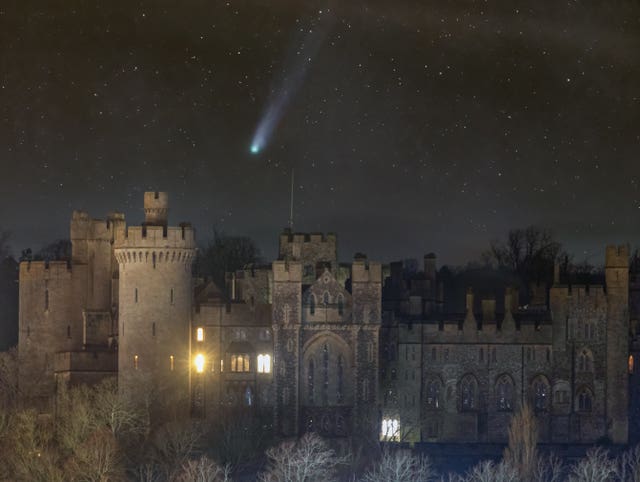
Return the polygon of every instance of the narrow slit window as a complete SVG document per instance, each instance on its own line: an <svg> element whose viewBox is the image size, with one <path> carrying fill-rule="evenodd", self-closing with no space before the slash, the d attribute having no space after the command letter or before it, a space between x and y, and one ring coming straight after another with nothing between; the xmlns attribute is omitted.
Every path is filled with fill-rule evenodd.
<svg viewBox="0 0 640 482"><path fill-rule="evenodd" d="M171 288L170 293L170 304L173 305L174 303L174 290L175 289Z"/></svg>
<svg viewBox="0 0 640 482"><path fill-rule="evenodd" d="M196 331L196 339L199 343L200 342L204 341L204 330L202 327L198 327Z"/></svg>
<svg viewBox="0 0 640 482"><path fill-rule="evenodd" d="M169 360L170 358L170 371L174 371L174 364L175 360L173 355L170 355Z"/></svg>
<svg viewBox="0 0 640 482"><path fill-rule="evenodd" d="M69 324L67 327L67 338L70 339L71 337L71 328Z"/></svg>
<svg viewBox="0 0 640 482"><path fill-rule="evenodd" d="M139 366L139 357L138 355L134 355L133 360L134 365L134 369L136 369L137 370Z"/></svg>
<svg viewBox="0 0 640 482"><path fill-rule="evenodd" d="M156 324L154 321L152 324L152 336L156 337Z"/></svg>
<svg viewBox="0 0 640 482"><path fill-rule="evenodd" d="M134 293L134 300L136 304L138 301L138 288L135 288Z"/></svg>

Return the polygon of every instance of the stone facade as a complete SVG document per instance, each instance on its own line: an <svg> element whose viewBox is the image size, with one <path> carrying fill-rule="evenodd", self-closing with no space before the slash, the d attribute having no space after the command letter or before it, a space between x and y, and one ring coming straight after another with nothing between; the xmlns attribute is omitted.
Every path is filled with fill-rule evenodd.
<svg viewBox="0 0 640 482"><path fill-rule="evenodd" d="M620 444L628 441L628 393L638 399L637 383L629 387L629 309L628 248L608 247L606 254L606 286L562 286L557 278L551 289L535 288L530 305L519 306L517 292L507 288L495 296L478 299L471 288L464 296L465 313L447 313L434 254L426 255L420 276L404 277L402 263L383 266L359 254L351 264L338 264L336 235L281 233L279 258L268 266L251 266L227 275L224 288L193 278L191 268L195 253L195 233L191 225L169 226L167 193L144 193L145 221L142 226L127 226L123 214L111 214L106 221L92 219L84 212L74 212L71 220L72 258L69 262L23 262L20 267L20 388L28 403L50 411L58 384L91 383L109 375L118 375L119 388L158 409L189 410L193 416L214 418L227 408L240 406L270 414L276 433L290 436L309 430L336 437L358 434L390 441L505 443L509 418L522 403L529 402L539 415L541 441L553 443L593 442L605 438Z"/></svg>

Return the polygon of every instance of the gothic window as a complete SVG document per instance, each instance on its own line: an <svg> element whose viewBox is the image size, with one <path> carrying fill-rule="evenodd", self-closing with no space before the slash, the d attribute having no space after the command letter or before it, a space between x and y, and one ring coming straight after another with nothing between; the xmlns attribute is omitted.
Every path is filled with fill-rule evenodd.
<svg viewBox="0 0 640 482"><path fill-rule="evenodd" d="M204 341L204 328L200 327L199 326L196 330L196 339L199 343L200 342Z"/></svg>
<svg viewBox="0 0 640 482"><path fill-rule="evenodd" d="M400 441L400 427L399 420L395 419L383 418L381 426L381 434L380 439L383 441Z"/></svg>
<svg viewBox="0 0 640 482"><path fill-rule="evenodd" d="M329 354L328 345L324 344L323 348L322 357L322 371L323 377L322 398L322 402L324 406L328 405L329 378Z"/></svg>
<svg viewBox="0 0 640 482"><path fill-rule="evenodd" d="M315 296L314 294L310 294L309 299L309 310L311 315L314 315L315 313L315 307L316 303Z"/></svg>
<svg viewBox="0 0 640 482"><path fill-rule="evenodd" d="M326 306L330 304L330 297L329 293L325 291L323 295L323 304Z"/></svg>
<svg viewBox="0 0 640 482"><path fill-rule="evenodd" d="M545 376L540 375L534 379L531 386L532 390L533 406L535 411L544 411L548 409L549 403L549 395L550 393L549 384Z"/></svg>
<svg viewBox="0 0 640 482"><path fill-rule="evenodd" d="M371 363L372 362L374 361L374 347L372 342L368 342L367 345L367 361Z"/></svg>
<svg viewBox="0 0 640 482"><path fill-rule="evenodd" d="M468 375L462 378L460 385L460 406L462 411L474 411L477 407L477 383L475 379L472 375Z"/></svg>
<svg viewBox="0 0 640 482"><path fill-rule="evenodd" d="M344 313L344 299L342 295L343 294L339 294L337 299L338 307L338 313L341 317Z"/></svg>
<svg viewBox="0 0 640 482"><path fill-rule="evenodd" d="M231 354L231 372L250 372L250 358L248 354Z"/></svg>
<svg viewBox="0 0 640 482"><path fill-rule="evenodd" d="M496 386L496 407L498 411L513 411L514 393L514 387L512 379L508 375L504 375L498 379Z"/></svg>
<svg viewBox="0 0 640 482"><path fill-rule="evenodd" d="M314 370L315 368L313 359L310 359L308 365L308 372L307 376L308 388L308 400L311 405L315 404L314 403L315 397L315 379L314 381L315 374Z"/></svg>
<svg viewBox="0 0 640 482"><path fill-rule="evenodd" d="M437 409L441 408L441 402L440 397L441 389L441 385L440 381L436 379L428 381L427 386L427 407L430 409Z"/></svg>
<svg viewBox="0 0 640 482"><path fill-rule="evenodd" d="M583 349L581 353L579 354L578 359L578 372L591 372L593 368L593 360L591 352L587 349Z"/></svg>
<svg viewBox="0 0 640 482"><path fill-rule="evenodd" d="M244 393L244 404L247 406L252 406L253 404L253 394L251 388L247 386Z"/></svg>
<svg viewBox="0 0 640 482"><path fill-rule="evenodd" d="M336 395L338 404L342 403L344 398L343 391L343 357L340 355L337 362L337 382Z"/></svg>
<svg viewBox="0 0 640 482"><path fill-rule="evenodd" d="M582 388L578 393L577 399L578 405L578 411L583 412L590 412L592 409L593 401L593 397L591 391L587 388Z"/></svg>

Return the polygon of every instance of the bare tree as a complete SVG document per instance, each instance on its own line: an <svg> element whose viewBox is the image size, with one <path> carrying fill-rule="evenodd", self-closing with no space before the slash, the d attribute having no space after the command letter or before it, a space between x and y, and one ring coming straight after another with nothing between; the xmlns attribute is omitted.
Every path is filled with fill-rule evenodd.
<svg viewBox="0 0 640 482"><path fill-rule="evenodd" d="M534 479L534 474L537 464L537 450L538 430L535 416L529 405L525 402L518 412L512 416L508 432L509 443L504 452L504 461L515 470L523 481L529 481Z"/></svg>
<svg viewBox="0 0 640 482"><path fill-rule="evenodd" d="M197 447L202 436L202 432L199 426L195 423L188 420L186 421L175 421L166 423L160 427L152 434L151 443L151 459L162 472L167 480L173 479L177 474L182 466L187 463L190 457Z"/></svg>
<svg viewBox="0 0 640 482"><path fill-rule="evenodd" d="M148 430L148 416L144 409L134 404L130 398L125 397L118 392L117 381L115 378L108 378L93 388L92 399L93 412L95 419L94 423L99 427L105 427L117 438L124 436L138 434L145 434Z"/></svg>
<svg viewBox="0 0 640 482"><path fill-rule="evenodd" d="M617 475L620 482L640 482L640 445L636 445L636 446L626 451L618 457Z"/></svg>
<svg viewBox="0 0 640 482"><path fill-rule="evenodd" d="M546 457L537 456L536 465L534 469L533 478L536 482L560 482L566 479L564 477L565 468L562 460L553 454L550 454Z"/></svg>
<svg viewBox="0 0 640 482"><path fill-rule="evenodd" d="M492 461L483 461L478 464L468 471L462 480L465 482L521 482L517 471L508 464L503 461L499 463L496 463Z"/></svg>
<svg viewBox="0 0 640 482"><path fill-rule="evenodd" d="M426 482L434 479L436 473L432 468L431 463L428 457L416 455L408 450L394 450L384 449L381 459L364 475L363 482Z"/></svg>
<svg viewBox="0 0 640 482"><path fill-rule="evenodd" d="M67 462L65 473L73 480L88 482L104 482L123 479L124 473L116 440L114 435L110 430L103 428L104 429L94 431L83 443L76 448L73 455Z"/></svg>
<svg viewBox="0 0 640 482"><path fill-rule="evenodd" d="M617 468L616 461L610 458L608 452L600 447L588 450L586 457L582 459L572 466L570 472L568 481L572 482L604 482L616 480Z"/></svg>
<svg viewBox="0 0 640 482"><path fill-rule="evenodd" d="M183 464L182 470L175 480L178 482L231 482L231 467L228 465L221 467L213 461L205 456L203 456L196 460L190 460Z"/></svg>
<svg viewBox="0 0 640 482"><path fill-rule="evenodd" d="M338 466L347 462L346 458L337 456L334 450L329 447L324 440L314 433L307 433L297 441L286 441L275 447L268 449L266 453L269 460L268 469L258 477L263 482L296 482L329 481L335 480L335 473Z"/></svg>

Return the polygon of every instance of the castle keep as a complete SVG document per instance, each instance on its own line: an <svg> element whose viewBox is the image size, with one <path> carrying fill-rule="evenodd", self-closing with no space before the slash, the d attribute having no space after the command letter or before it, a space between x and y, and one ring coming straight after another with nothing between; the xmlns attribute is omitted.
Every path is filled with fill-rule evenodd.
<svg viewBox="0 0 640 482"><path fill-rule="evenodd" d="M72 255L70 261L22 262L20 268L19 388L26 403L51 412L55 395L62 385L94 382L117 375L119 391L151 406L153 415L168 410L198 417L214 417L231 406L271 413L275 431L284 436L311 430L336 438L362 432L389 441L506 443L509 418L521 403L529 402L538 415L541 441L558 443L591 442L605 438L619 444L628 440L629 346L629 248L611 246L606 249L605 286L563 286L557 274L552 288L535 290L529 305L520 306L517 291L507 287L492 296L479 298L471 288L466 292L464 313L446 310L434 254L426 255L419 276L407 276L399 265L384 266L359 255L349 264L338 263L336 235L285 232L280 235L279 257L269 266L252 266L226 275L226 287L193 278L192 267L196 254L195 231L188 223L170 227L168 195L159 191L144 194L145 223L128 227L123 214L111 213L102 221L75 210L71 220Z"/></svg>

